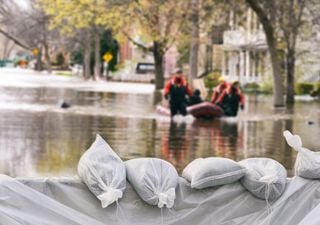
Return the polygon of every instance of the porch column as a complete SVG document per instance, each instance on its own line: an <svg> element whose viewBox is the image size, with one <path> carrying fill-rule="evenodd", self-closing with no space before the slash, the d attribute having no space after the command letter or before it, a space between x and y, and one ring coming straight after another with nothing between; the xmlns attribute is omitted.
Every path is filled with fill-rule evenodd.
<svg viewBox="0 0 320 225"><path fill-rule="evenodd" d="M246 65L246 70L245 72L246 80L248 83L250 76L250 54L249 50L247 50L245 51Z"/></svg>
<svg viewBox="0 0 320 225"><path fill-rule="evenodd" d="M239 81L241 84L246 83L245 76L245 55L244 51L240 50L239 53L240 63L239 61L240 68Z"/></svg>
<svg viewBox="0 0 320 225"><path fill-rule="evenodd" d="M255 80L256 74L256 52L252 52L251 57L252 55L251 66L251 75L250 80L251 82Z"/></svg>
<svg viewBox="0 0 320 225"><path fill-rule="evenodd" d="M220 75L225 76L226 76L226 52L227 51L223 50L222 55L222 74Z"/></svg>
<svg viewBox="0 0 320 225"><path fill-rule="evenodd" d="M233 51L232 51L229 58L229 68L230 74L229 72L230 79L234 79L235 76L236 78L236 68L237 60L236 56L237 57L235 52Z"/></svg>

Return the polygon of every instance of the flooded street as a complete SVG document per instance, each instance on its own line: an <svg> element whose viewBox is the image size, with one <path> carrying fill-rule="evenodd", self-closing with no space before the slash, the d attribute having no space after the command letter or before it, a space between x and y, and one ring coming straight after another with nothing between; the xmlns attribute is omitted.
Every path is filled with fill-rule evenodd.
<svg viewBox="0 0 320 225"><path fill-rule="evenodd" d="M285 166L291 175L296 153L288 147L282 135L283 131L287 129L301 136L304 146L313 150L320 150L320 100L314 101L298 100L293 109L273 109L271 96L247 96L245 110L236 118L232 118L216 120L196 120L189 116L185 118L178 118L171 122L169 118L156 113L156 106L161 100L161 94L154 92L153 85L143 84L129 84L83 81L73 78L59 77L43 74L35 75L27 71L1 70L0 78L0 172L14 177L57 176L72 176L76 174L77 164L81 155L93 142L97 133L104 137L123 160L139 157L158 157L169 161L175 165L179 172L192 160L199 157L217 156L230 158L237 161L250 157L270 157L277 160ZM67 109L60 109L59 104L63 99L73 105Z"/></svg>

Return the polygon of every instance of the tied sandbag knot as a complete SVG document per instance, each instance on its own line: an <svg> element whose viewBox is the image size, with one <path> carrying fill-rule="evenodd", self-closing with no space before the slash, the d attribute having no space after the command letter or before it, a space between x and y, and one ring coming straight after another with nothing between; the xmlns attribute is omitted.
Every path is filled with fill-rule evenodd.
<svg viewBox="0 0 320 225"><path fill-rule="evenodd" d="M116 201L117 201L120 197L121 199L123 194L121 190L112 188L113 187L107 187L104 183L103 185L99 184L99 186L104 192L98 196L96 197L101 201L102 207L103 208L105 208L111 204Z"/></svg>
<svg viewBox="0 0 320 225"><path fill-rule="evenodd" d="M161 208L162 208L165 204L167 208L172 208L174 204L175 196L175 190L174 188L170 188L168 191L161 193L158 194L159 201L158 203L158 207Z"/></svg>
<svg viewBox="0 0 320 225"><path fill-rule="evenodd" d="M269 185L277 181L277 179L278 179L276 175L266 175L262 177L259 179L259 181L267 183Z"/></svg>
<svg viewBox="0 0 320 225"><path fill-rule="evenodd" d="M302 143L301 139L299 135L291 135L293 134L289 131L287 130L283 132L283 134L289 146L290 146L297 151L303 150L302 149Z"/></svg>

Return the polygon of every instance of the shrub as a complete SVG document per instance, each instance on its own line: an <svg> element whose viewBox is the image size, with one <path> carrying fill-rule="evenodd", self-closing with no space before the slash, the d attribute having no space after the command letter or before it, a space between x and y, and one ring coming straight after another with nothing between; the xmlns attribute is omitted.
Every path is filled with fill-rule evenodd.
<svg viewBox="0 0 320 225"><path fill-rule="evenodd" d="M248 83L244 85L243 88L250 89L259 89L260 85L259 87L259 84L255 83Z"/></svg>
<svg viewBox="0 0 320 225"><path fill-rule="evenodd" d="M319 81L315 83L314 89L318 91L320 91L320 81Z"/></svg>
<svg viewBox="0 0 320 225"><path fill-rule="evenodd" d="M310 95L314 97L319 96L320 96L320 82L316 82L314 85L314 87L312 91L311 90Z"/></svg>
<svg viewBox="0 0 320 225"><path fill-rule="evenodd" d="M267 74L269 75L263 77L262 80L259 85L260 87L260 92L263 93L268 94L272 94L273 92L273 79L271 74Z"/></svg>
<svg viewBox="0 0 320 225"><path fill-rule="evenodd" d="M67 76L73 76L73 75L72 71L57 71L53 73L56 75L65 76L69 77Z"/></svg>
<svg viewBox="0 0 320 225"><path fill-rule="evenodd" d="M249 92L247 93L255 92L253 93L260 92L260 88L259 84L255 83L248 83L244 85L243 84L243 88L244 92Z"/></svg>
<svg viewBox="0 0 320 225"><path fill-rule="evenodd" d="M219 84L219 80L218 80L221 75L221 71L220 70L216 70L210 73L204 78L204 82L206 87L209 91L213 89L213 88Z"/></svg>
<svg viewBox="0 0 320 225"><path fill-rule="evenodd" d="M311 83L303 82L304 83L300 83L296 84L295 89L296 94L299 95L304 95L309 94L313 91L314 87L315 86Z"/></svg>

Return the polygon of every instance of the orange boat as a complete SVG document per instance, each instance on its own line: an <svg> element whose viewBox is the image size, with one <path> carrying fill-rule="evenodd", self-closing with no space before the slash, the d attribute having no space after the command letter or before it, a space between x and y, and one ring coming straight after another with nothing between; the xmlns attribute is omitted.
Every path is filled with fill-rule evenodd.
<svg viewBox="0 0 320 225"><path fill-rule="evenodd" d="M193 116L197 118L202 118L211 119L223 116L224 114L222 108L209 102L203 102L198 104L190 106L187 107L187 112ZM157 107L157 112L163 115L170 116L171 114L170 109L166 107L159 105Z"/></svg>

